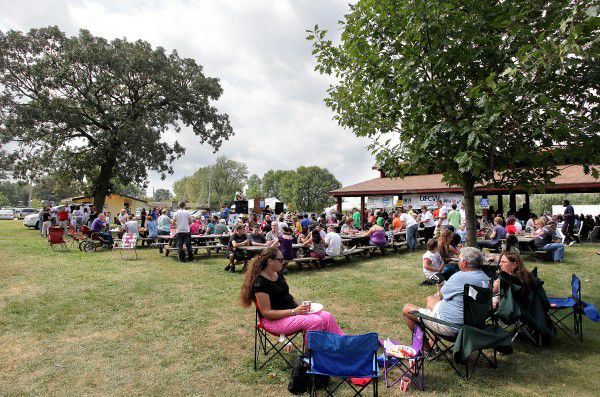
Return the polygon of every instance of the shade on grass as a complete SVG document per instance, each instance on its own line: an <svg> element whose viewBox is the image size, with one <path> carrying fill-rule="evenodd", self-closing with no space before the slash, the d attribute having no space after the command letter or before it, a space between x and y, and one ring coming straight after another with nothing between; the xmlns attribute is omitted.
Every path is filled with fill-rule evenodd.
<svg viewBox="0 0 600 397"><path fill-rule="evenodd" d="M107 252L86 254L81 252L53 253L36 231L26 229L17 221L0 221L0 395L93 395L127 396L135 395L278 396L287 394L288 373L278 361L255 373L252 369L254 310L240 307L238 299L242 276L223 273L224 258L202 259L194 263L179 264L174 258L161 256L156 250L142 250L138 261L123 261ZM380 332L380 336L409 342L409 334L401 319L401 307L405 302L421 303L436 287L417 287L422 277L420 266L421 252L340 262L332 268L293 272L286 276L292 292L300 298L322 303L335 315L346 333ZM444 362L435 362L426 366L427 391L418 395L495 396L600 395L600 326L584 320L584 347L577 347L561 333L552 347L540 349L524 341L517 342L513 356L500 357L497 371L484 367L468 382L459 380ZM600 304L600 261L595 253L599 247L589 244L568 247L564 265L525 263L529 267L538 266L549 295L564 296L569 294L571 271L581 276L584 300ZM382 390L381 395L401 395L398 389Z"/></svg>

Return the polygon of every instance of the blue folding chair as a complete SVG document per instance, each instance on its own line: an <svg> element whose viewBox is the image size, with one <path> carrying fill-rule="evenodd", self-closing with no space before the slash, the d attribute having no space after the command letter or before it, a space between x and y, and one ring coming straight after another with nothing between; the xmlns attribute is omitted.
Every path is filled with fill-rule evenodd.
<svg viewBox="0 0 600 397"><path fill-rule="evenodd" d="M595 306L589 303L582 301L581 292L581 280L574 274L572 274L571 288L572 292L571 297L563 298L549 298L550 308L549 313L554 325L575 341L579 343L583 343L583 317L584 313L591 321L600 322L600 314ZM566 320L573 315L573 328L566 324Z"/></svg>
<svg viewBox="0 0 600 397"><path fill-rule="evenodd" d="M309 357L309 369L308 373L311 377L310 396L316 396L316 376L321 375L338 378L340 381L324 388L328 396L333 396L336 390L345 383L351 387L354 392L354 396L359 396L371 384L373 388L373 397L378 395L378 381L379 375L377 363L378 337L377 333L370 333L362 335L338 335L322 331L309 331L307 346ZM369 382L356 387L349 378L370 378Z"/></svg>

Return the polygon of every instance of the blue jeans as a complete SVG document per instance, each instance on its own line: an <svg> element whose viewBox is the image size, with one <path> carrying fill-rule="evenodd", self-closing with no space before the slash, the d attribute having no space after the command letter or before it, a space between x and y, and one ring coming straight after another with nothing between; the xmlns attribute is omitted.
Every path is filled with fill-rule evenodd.
<svg viewBox="0 0 600 397"><path fill-rule="evenodd" d="M407 228L406 233L406 238L408 246L408 251L412 252L416 251L417 245L417 239L418 223Z"/></svg>
<svg viewBox="0 0 600 397"><path fill-rule="evenodd" d="M562 262L564 258L564 244L560 243L550 243L552 244L548 244L544 245L541 249L548 252L552 255L554 261L557 262Z"/></svg>

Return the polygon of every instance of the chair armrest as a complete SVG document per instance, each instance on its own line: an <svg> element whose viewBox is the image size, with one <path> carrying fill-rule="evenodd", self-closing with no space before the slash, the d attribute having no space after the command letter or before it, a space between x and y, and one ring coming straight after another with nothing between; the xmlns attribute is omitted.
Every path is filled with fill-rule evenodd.
<svg viewBox="0 0 600 397"><path fill-rule="evenodd" d="M453 328L459 331L461 330L463 326L458 324L449 322L429 316L426 315L420 312L415 310L410 314L416 317L420 320L421 323L424 319L425 320L433 322Z"/></svg>

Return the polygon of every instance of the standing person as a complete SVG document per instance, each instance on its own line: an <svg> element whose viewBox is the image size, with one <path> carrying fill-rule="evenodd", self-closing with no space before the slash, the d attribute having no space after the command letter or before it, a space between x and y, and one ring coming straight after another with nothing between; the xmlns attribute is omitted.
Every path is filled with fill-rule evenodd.
<svg viewBox="0 0 600 397"><path fill-rule="evenodd" d="M448 224L454 227L454 231L459 230L462 222L460 213L457 209L457 204L453 203L451 207L452 208L448 213L447 218L448 216Z"/></svg>
<svg viewBox="0 0 600 397"><path fill-rule="evenodd" d="M194 258L192 247L190 228L190 225L192 221L190 212L186 208L186 203L182 201L179 204L179 208L173 215L173 221L176 226L176 236L179 258L179 262L185 262L185 253L183 249L183 245L186 244L188 260L193 262Z"/></svg>
<svg viewBox="0 0 600 397"><path fill-rule="evenodd" d="M158 217L157 221L158 231L158 235L170 235L171 220L170 219L167 214L167 210L162 210L162 214Z"/></svg>
<svg viewBox="0 0 600 397"><path fill-rule="evenodd" d="M438 210L438 216L436 233L439 234L444 227L448 225L448 208L444 205L440 199L437 199L435 203Z"/></svg>
<svg viewBox="0 0 600 397"><path fill-rule="evenodd" d="M63 229L63 233L66 234L68 229L67 230L68 226L69 215L67 211L65 206L63 206L60 210L57 215L58 226Z"/></svg>
<svg viewBox="0 0 600 397"><path fill-rule="evenodd" d="M221 214L221 219L225 219L226 224L228 221L230 210L225 202L222 206L220 216Z"/></svg>
<svg viewBox="0 0 600 397"><path fill-rule="evenodd" d="M424 228L424 237L427 242L429 239L433 238L435 230L436 224L435 220L433 215L426 205L422 205L421 208L421 213L419 218L419 222L423 224Z"/></svg>
<svg viewBox="0 0 600 397"><path fill-rule="evenodd" d="M355 208L354 211L353 215L354 227L355 229L359 229L363 226L360 224L361 219L361 215L359 210Z"/></svg>
<svg viewBox="0 0 600 397"><path fill-rule="evenodd" d="M416 251L417 245L417 238L418 224L412 216L407 213L402 212L399 217L401 224L401 229L404 228L406 229L406 238L409 252L413 252Z"/></svg>
<svg viewBox="0 0 600 397"><path fill-rule="evenodd" d="M52 224L51 222L50 215L50 209L46 207L43 212L41 219L40 217L42 227L40 229L43 236L47 237L49 233L49 229Z"/></svg>
<svg viewBox="0 0 600 397"><path fill-rule="evenodd" d="M142 228L146 227L145 226L147 215L147 213L145 207L141 210L140 214L141 222L140 227Z"/></svg>
<svg viewBox="0 0 600 397"><path fill-rule="evenodd" d="M573 229L575 218L575 212L573 207L568 200L564 200L563 205L565 208L563 215L564 220L563 225L561 230L563 235L565 236L564 244L573 245L575 242L575 238L573 234Z"/></svg>

